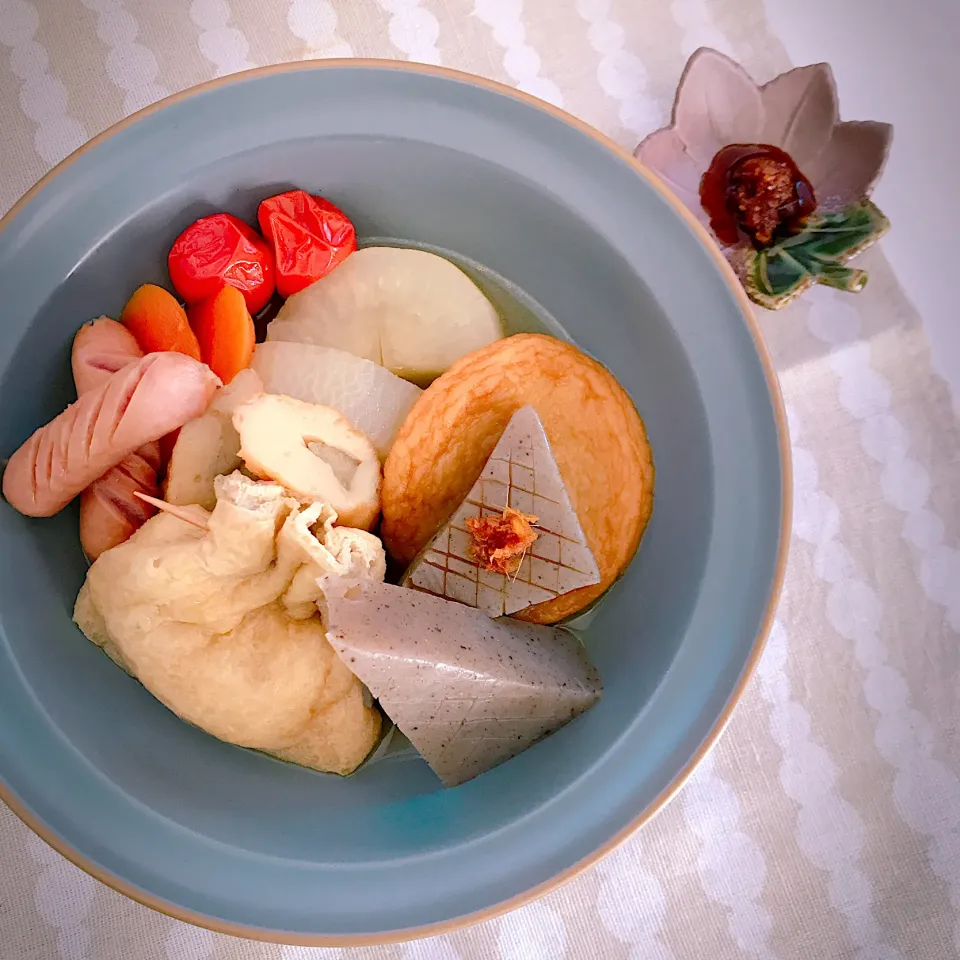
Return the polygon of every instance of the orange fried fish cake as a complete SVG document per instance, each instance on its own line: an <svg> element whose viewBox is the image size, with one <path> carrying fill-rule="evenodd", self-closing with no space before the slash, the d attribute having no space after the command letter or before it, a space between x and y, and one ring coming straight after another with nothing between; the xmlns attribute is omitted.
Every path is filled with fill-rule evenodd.
<svg viewBox="0 0 960 960"><path fill-rule="evenodd" d="M628 394L604 367L569 344L544 335L520 334L500 340L460 359L423 393L405 420L386 461L382 491L382 535L388 551L403 564L410 563L470 491L514 412L525 405L533 405L542 421L569 496L601 573L601 582L527 608L517 617L539 623L554 623L584 609L618 578L635 554L653 507L654 465L644 425Z"/></svg>

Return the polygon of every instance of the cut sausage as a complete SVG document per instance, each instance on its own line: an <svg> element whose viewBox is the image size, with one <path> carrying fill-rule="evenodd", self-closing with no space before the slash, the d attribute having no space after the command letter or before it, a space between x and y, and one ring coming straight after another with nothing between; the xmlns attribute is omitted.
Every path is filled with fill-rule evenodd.
<svg viewBox="0 0 960 960"><path fill-rule="evenodd" d="M122 368L38 431L11 457L3 477L3 495L13 507L29 516L50 516L58 512L90 484L138 448L171 432L205 411L220 381L209 368L193 359L177 353L153 353Z"/></svg>
<svg viewBox="0 0 960 960"><path fill-rule="evenodd" d="M110 376L130 363L140 359L144 355L135 338L122 324L105 316L101 317L83 325L74 338L71 358L73 375L78 397L102 386Z"/></svg>
<svg viewBox="0 0 960 960"><path fill-rule="evenodd" d="M159 442L151 442L128 456L95 481L81 493L79 530L82 549L91 562L107 550L128 540L157 510L152 505L136 496L138 492L156 498L159 493L158 473L161 467Z"/></svg>
<svg viewBox="0 0 960 960"><path fill-rule="evenodd" d="M159 493L158 473L161 467L160 442L152 441L131 454L96 480L80 496L80 538L84 553L93 562L105 551L127 540L157 510L148 503L136 496L137 492L156 497ZM81 327L74 339L72 354L72 369L78 396L102 386L114 373L144 356L135 338L122 324L106 317L101 317Z"/></svg>

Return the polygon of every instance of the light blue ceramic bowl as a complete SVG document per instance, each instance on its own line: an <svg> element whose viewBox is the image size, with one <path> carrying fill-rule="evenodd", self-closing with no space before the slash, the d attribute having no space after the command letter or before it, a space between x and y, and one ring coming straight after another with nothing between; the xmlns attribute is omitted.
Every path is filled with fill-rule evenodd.
<svg viewBox="0 0 960 960"><path fill-rule="evenodd" d="M606 682L602 703L535 748L461 788L444 791L419 759L377 765L350 779L322 776L224 744L181 722L81 636L71 623L72 602L85 574L74 511L47 521L28 521L0 503L0 794L36 831L81 866L135 898L173 914L236 934L299 942L365 942L406 936L471 920L543 891L602 853L662 806L717 737L759 653L783 570L789 497L785 428L776 383L745 300L717 251L676 202L611 143L559 111L492 84L438 70L381 62L327 62L266 69L188 91L110 130L55 170L6 217L0 231L0 455L4 456L71 399L68 346L79 323L104 312L116 315L130 291L144 281L165 282L165 251L185 224L208 211L226 209L252 220L257 199L293 184L325 193L346 209L362 234L424 243L478 262L518 288L541 315L556 317L580 346L607 364L631 394L646 422L657 465L656 508L639 555L599 610L584 639Z"/></svg>

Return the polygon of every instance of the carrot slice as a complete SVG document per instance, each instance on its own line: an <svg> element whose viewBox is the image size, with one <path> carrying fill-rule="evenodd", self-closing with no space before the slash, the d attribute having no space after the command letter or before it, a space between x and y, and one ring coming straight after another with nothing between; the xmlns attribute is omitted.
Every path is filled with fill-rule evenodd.
<svg viewBox="0 0 960 960"><path fill-rule="evenodd" d="M243 294L235 287L226 285L211 297L189 306L189 318L200 346L201 358L225 384L229 383L237 374L251 365L255 346L255 330L254 323L247 309Z"/></svg>
<svg viewBox="0 0 960 960"><path fill-rule="evenodd" d="M120 315L120 321L135 337L140 347L145 353L160 352L181 352L199 361L201 357L198 341L188 322L186 313L173 295L161 287L151 284L144 284L137 289L127 302Z"/></svg>

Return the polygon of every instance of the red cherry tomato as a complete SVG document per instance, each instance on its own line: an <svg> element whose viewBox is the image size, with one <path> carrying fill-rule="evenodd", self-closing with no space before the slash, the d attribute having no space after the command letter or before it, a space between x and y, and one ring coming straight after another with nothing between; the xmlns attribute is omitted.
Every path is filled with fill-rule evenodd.
<svg viewBox="0 0 960 960"><path fill-rule="evenodd" d="M198 220L186 229L175 241L168 256L168 268L172 284L182 299L190 305L213 296L227 283L241 291L251 315L256 315L270 300L276 285L274 258L268 244L252 227L230 214L218 213Z"/></svg>
<svg viewBox="0 0 960 960"><path fill-rule="evenodd" d="M294 190L263 200L258 208L258 221L264 237L271 243L276 264L277 288L281 296L288 297L326 275L356 249L356 233L353 224L339 208L321 197L311 195L302 190Z"/></svg>

